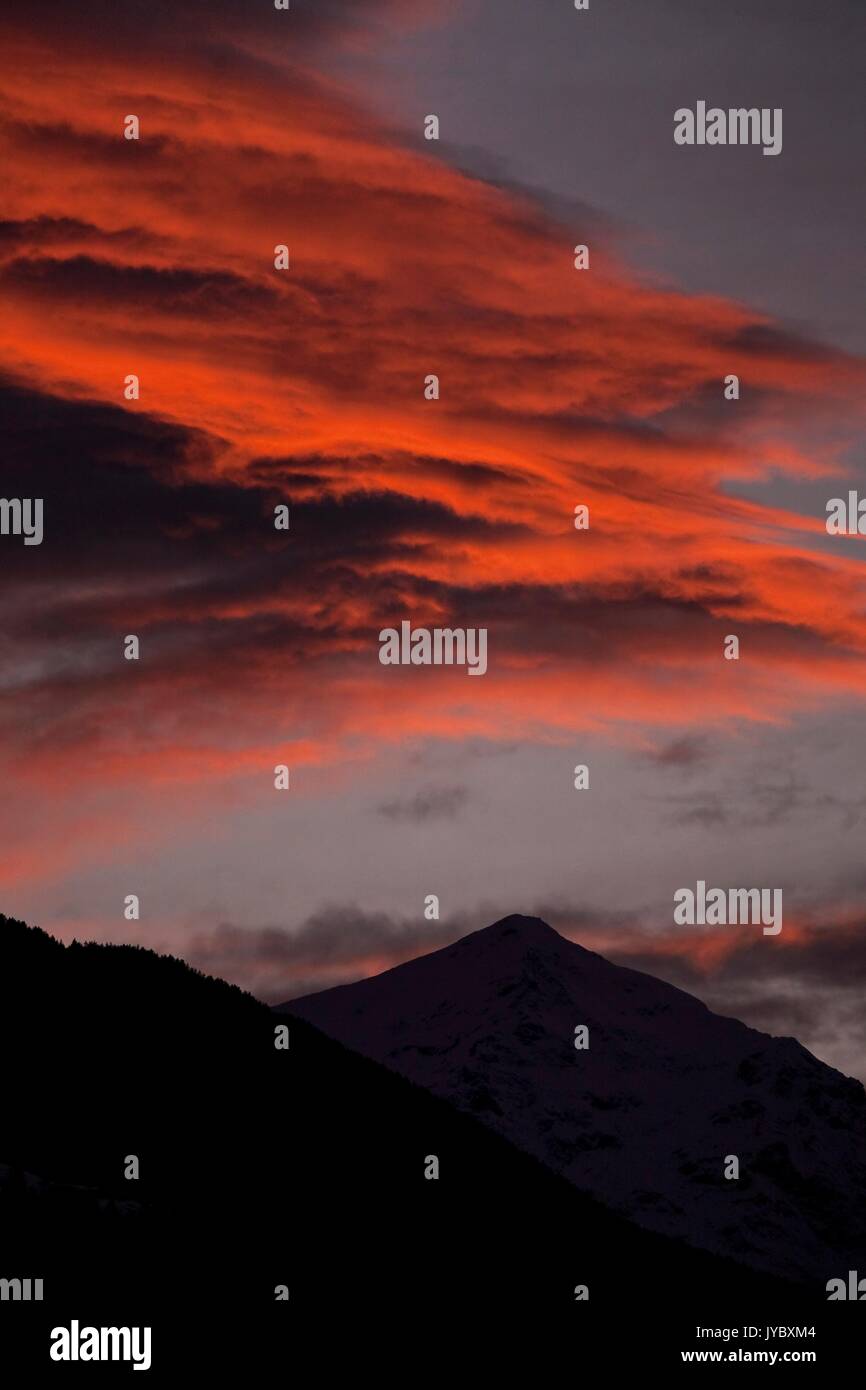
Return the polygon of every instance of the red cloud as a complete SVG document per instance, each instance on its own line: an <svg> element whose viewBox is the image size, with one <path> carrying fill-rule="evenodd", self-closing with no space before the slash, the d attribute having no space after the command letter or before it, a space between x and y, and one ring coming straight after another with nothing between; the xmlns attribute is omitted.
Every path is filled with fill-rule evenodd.
<svg viewBox="0 0 866 1390"><path fill-rule="evenodd" d="M131 591L114 556L94 584L43 596L71 640L113 642L113 655L79 671L30 677L27 705L0 701L0 720L12 741L6 772L22 786L44 787L61 758L70 785L185 784L258 777L283 739L295 739L295 756L322 761L412 735L566 737L577 725L784 717L802 706L866 691L866 626L857 546L816 553L820 522L728 496L724 480L761 478L771 467L803 479L834 467L792 440L797 415L835 419L840 453L864 383L864 363L788 338L756 313L714 297L680 294L639 281L594 242L589 272L573 269L572 246L582 231L553 225L534 205L407 149L303 64L277 71L238 55L221 63L149 47L133 61L88 43L62 53L33 29L12 29L1 105L8 224L0 264L6 310L0 334L0 368L49 397L114 406L175 425L192 442L168 469L157 450L144 466L165 490L222 489L261 494L262 534L242 540L203 506L166 532L165 569ZM416 623L458 618L490 629L490 671L481 683L455 673L383 674L376 659L378 630L410 611ZM345 555L324 528L304 553L305 510L367 497L396 499L406 518L388 537ZM265 508L284 495L297 511L291 540L306 563L244 587L217 582L273 546ZM153 654L135 670L118 669L118 633L139 631ZM183 545L208 544L200 575L173 569ZM737 372L751 404L721 406L722 380ZM743 639L739 666L721 660L722 636L733 630ZM13 581L13 603L37 603L29 580ZM141 377L141 401L123 403L126 374ZM575 503L591 507L591 530L573 531ZM140 116L141 140L122 139L123 116ZM93 492L93 547L100 563L99 492ZM291 270L273 269L276 244L290 246ZM440 376L441 400L422 398L427 374ZM298 638L290 648L279 637L290 623Z"/></svg>

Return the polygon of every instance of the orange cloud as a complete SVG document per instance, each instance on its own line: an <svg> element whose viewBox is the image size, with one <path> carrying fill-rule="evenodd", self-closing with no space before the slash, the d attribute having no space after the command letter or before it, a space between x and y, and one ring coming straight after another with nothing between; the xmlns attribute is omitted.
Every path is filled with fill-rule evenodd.
<svg viewBox="0 0 866 1390"><path fill-rule="evenodd" d="M789 717L796 710L866 691L866 637L859 547L818 552L821 521L729 496L723 484L780 471L797 480L832 471L845 446L844 429L820 459L796 439L798 417L858 423L865 364L792 338L743 306L640 282L594 242L590 272L573 269L574 230L555 225L533 204L403 147L343 93L317 76L302 45L281 69L239 53L221 63L150 46L133 59L82 41L66 54L33 30L11 26L0 109L7 215L0 251L4 303L0 371L48 399L90 412L90 439L109 424L117 443L80 482L92 511L92 558L66 556L50 593L34 589L33 570L10 573L10 608L26 649L76 644L76 658L47 673L41 658L0 703L8 775L21 787L45 787L61 765L69 786L251 784L284 742L315 765L418 735L565 738L577 727ZM376 660L378 629L410 614L417 624L460 621L490 628L491 664L483 683L447 671L383 673ZM136 565L136 516L123 519L131 551L106 550L99 482L117 465L163 497L151 549ZM292 536L277 547L268 512L281 497L293 505ZM118 656L123 632L140 633L148 659L128 670ZM723 406L722 379L738 372L750 404ZM721 660L722 636L733 630L744 644L738 667ZM177 448L142 435L156 423L177 433ZM590 505L591 530L574 532L575 503ZM122 139L123 117L140 116L141 140ZM126 374L140 376L141 400L123 401ZM290 271L273 269L276 244L290 246ZM427 374L440 376L441 399L423 399ZM235 528L229 498L255 509Z"/></svg>

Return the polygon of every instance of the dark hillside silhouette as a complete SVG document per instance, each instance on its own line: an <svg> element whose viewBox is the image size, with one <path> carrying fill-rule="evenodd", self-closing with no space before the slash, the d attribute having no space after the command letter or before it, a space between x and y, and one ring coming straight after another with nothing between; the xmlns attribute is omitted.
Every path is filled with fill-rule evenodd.
<svg viewBox="0 0 866 1390"><path fill-rule="evenodd" d="M674 1327L673 1346L690 1347L694 1305L700 1320L820 1321L813 1294L641 1230L580 1193L470 1117L289 1015L276 1015L236 988L201 975L177 961L131 946L65 945L19 922L0 917L0 1023L4 1064L4 1110L0 1142L1 1277L43 1277L46 1300L40 1305L0 1303L4 1355L47 1364L48 1330L71 1319L154 1326L154 1379L169 1368L254 1362L263 1372L283 1368L300 1347L360 1323L370 1331L397 1319L434 1330L466 1317L481 1336L528 1335L536 1319L555 1320L585 1348L628 1320L629 1353ZM142 1179L126 1182L122 1167L127 1154L139 1156ZM290 1051L272 1046L276 1022L290 1024ZM440 1158L440 1181L422 1177L427 1154ZM289 1304L273 1301L277 1284L289 1285ZM573 1301L577 1284L589 1285L590 1303ZM96 1379L106 1368L87 1366L80 1374Z"/></svg>

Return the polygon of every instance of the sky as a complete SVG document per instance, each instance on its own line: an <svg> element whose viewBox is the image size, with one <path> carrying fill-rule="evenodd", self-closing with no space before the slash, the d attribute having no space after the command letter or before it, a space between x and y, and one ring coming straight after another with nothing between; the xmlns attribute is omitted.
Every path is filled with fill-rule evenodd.
<svg viewBox="0 0 866 1390"><path fill-rule="evenodd" d="M826 535L825 502L864 484L863 180L856 94L865 15L848 1L731 4L543 0L264 5L81 2L77 6L8 4L3 15L0 386L5 424L2 496L44 498L43 544L2 535L0 909L68 939L128 940L172 952L273 1002L373 973L513 912L537 913L580 943L692 990L713 1007L775 1033L792 1033L833 1065L866 1077L863 731L866 651L862 538ZM784 108L783 153L674 145L673 111L697 103ZM488 629L488 671L380 665L378 632L401 623ZM701 879L720 888L782 888L784 928L675 926L674 892ZM574 245L590 246L590 269L574 269ZM140 117L140 140L122 138L128 113ZM140 920L124 920L124 898L139 895ZM740 400L723 398L728 373L741 378ZM277 505L290 505L290 530L274 530ZM440 117L440 141L423 139L428 114ZM140 660L123 659L126 635L139 636ZM290 790L274 789L276 765L290 767ZM727 635L739 636L740 660L723 659ZM589 506L590 529L574 529L576 505ZM575 765L589 766L589 789L574 789ZM129 373L140 377L140 399L123 398ZM440 399L424 399L428 374L440 377ZM273 267L278 244L290 249L288 270Z"/></svg>

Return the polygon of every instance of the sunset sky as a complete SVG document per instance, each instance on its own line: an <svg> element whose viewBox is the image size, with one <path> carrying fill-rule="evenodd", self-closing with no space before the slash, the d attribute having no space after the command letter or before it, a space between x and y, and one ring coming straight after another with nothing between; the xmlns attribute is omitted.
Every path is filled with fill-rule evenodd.
<svg viewBox="0 0 866 1390"><path fill-rule="evenodd" d="M2 496L45 498L44 544L2 535L0 909L68 939L130 940L176 954L273 1002L369 974L515 911L537 913L582 944L671 980L760 1028L795 1035L827 1061L864 1077L866 593L863 538L826 535L826 500L865 486L862 136L855 101L866 14L855 0L767 0L758 8L699 0L595 0L584 14L566 0L294 0L288 13L262 3L14 3L3 7L1 255ZM696 102L784 108L784 152L675 147L673 111ZM401 623L488 628L488 673L379 665L378 632ZM700 878L714 886L783 888L784 929L674 927L673 893ZM291 531L274 531L274 505L290 504ZM123 920L126 894L141 895L141 921ZM440 896L441 921L424 921L425 895ZM291 767L290 791L274 790L275 764ZM723 399L726 374L740 375L741 400ZM726 634L740 636L741 660L723 660ZM573 790L575 764L590 766L590 790ZM590 270L574 270L575 244L590 245ZM141 660L122 659L128 633L140 636ZM428 113L442 122L438 144L422 138ZM141 400L123 400L127 374L140 376ZM290 247L290 270L274 270L274 245ZM573 529L576 504L590 506L590 530ZM141 140L122 138L128 113L139 115ZM440 376L441 399L424 400L427 374Z"/></svg>

